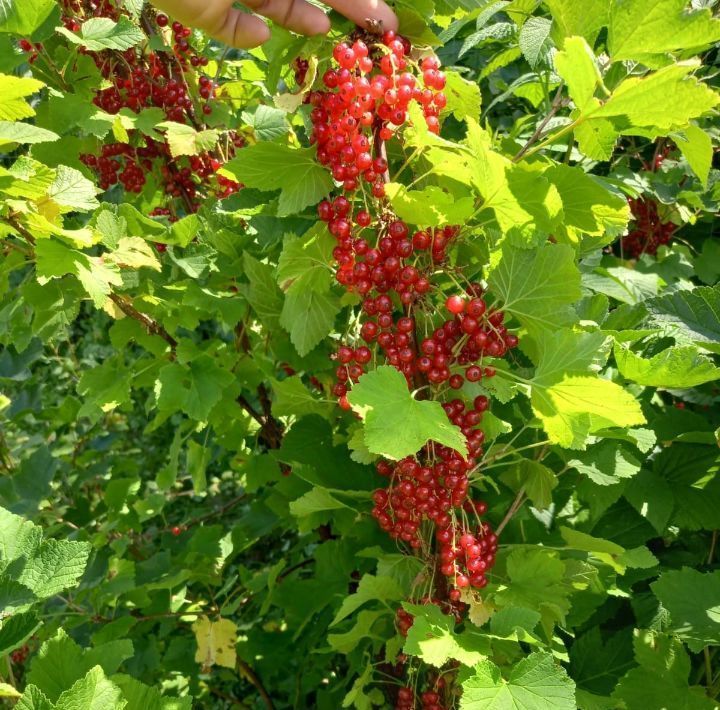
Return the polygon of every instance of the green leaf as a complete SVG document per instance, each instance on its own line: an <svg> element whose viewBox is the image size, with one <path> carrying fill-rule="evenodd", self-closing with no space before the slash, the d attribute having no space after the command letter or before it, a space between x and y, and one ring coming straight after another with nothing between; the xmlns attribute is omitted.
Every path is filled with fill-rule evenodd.
<svg viewBox="0 0 720 710"><path fill-rule="evenodd" d="M316 486L299 498L289 504L290 512L297 517L305 517L314 513L345 508L348 507L336 498L326 489L322 487Z"/></svg>
<svg viewBox="0 0 720 710"><path fill-rule="evenodd" d="M624 496L637 511L651 523L658 533L662 534L665 530L668 522L675 506L675 499L672 491L665 479L652 472L646 470L642 470L629 481L624 490Z"/></svg>
<svg viewBox="0 0 720 710"><path fill-rule="evenodd" d="M212 130L197 131L193 126L172 121L165 121L156 125L165 130L165 137L173 157L187 155L191 156L212 150L217 143L219 135L218 131Z"/></svg>
<svg viewBox="0 0 720 710"><path fill-rule="evenodd" d="M58 27L57 30L73 43L81 45L94 52L99 52L107 49L111 50L124 51L145 40L145 33L122 14L117 22L107 17L99 17L86 20L81 26L79 34L75 34L63 27Z"/></svg>
<svg viewBox="0 0 720 710"><path fill-rule="evenodd" d="M275 395L275 401L272 408L273 414L279 416L303 416L309 414L317 414L324 417L328 414L329 404L318 399L303 383L299 376L292 376L281 381L273 380L273 391Z"/></svg>
<svg viewBox="0 0 720 710"><path fill-rule="evenodd" d="M543 17L530 17L523 25L518 36L518 44L525 58L533 69L546 59L552 47L552 42L550 39L550 35L552 24L551 20Z"/></svg>
<svg viewBox="0 0 720 710"><path fill-rule="evenodd" d="M623 574L625 570L625 566L617 560L625 553L625 549L619 545L608 540L595 537L574 529L563 526L560 526L560 533L570 549L586 552L593 558L601 563L609 565L619 574Z"/></svg>
<svg viewBox="0 0 720 710"><path fill-rule="evenodd" d="M41 26L50 15L56 6L55 0L0 0L0 32L16 34L22 36L30 36ZM0 88L0 94L5 98L4 94Z"/></svg>
<svg viewBox="0 0 720 710"><path fill-rule="evenodd" d="M285 216L297 213L309 206L315 204L332 190L333 183L329 172L317 162L315 148L296 149L274 143L263 142L244 148L220 170L220 173L251 187L264 191L281 190L277 216Z"/></svg>
<svg viewBox="0 0 720 710"><path fill-rule="evenodd" d="M463 693L460 703L460 710L468 710L481 707L485 710L576 710L575 693L575 685L561 666L555 663L552 654L545 652L535 652L512 666L507 676L503 677L500 668L488 660L480 663L474 670L473 674L462 682Z"/></svg>
<svg viewBox="0 0 720 710"><path fill-rule="evenodd" d="M700 287L690 291L684 290L648 300L645 304L651 316L652 324L662 327L668 327L674 336L685 342L697 343L715 352L720 352L720 286L713 287Z"/></svg>
<svg viewBox="0 0 720 710"><path fill-rule="evenodd" d="M669 629L685 642L692 652L699 653L706 645L720 645L720 571L703 573L685 566L682 570L674 570L663 572L658 580L650 584L653 592L670 615Z"/></svg>
<svg viewBox="0 0 720 710"><path fill-rule="evenodd" d="M608 380L585 376L566 376L557 382L545 387L533 386L531 402L535 413L541 420L551 442L570 448L582 448L586 435L605 427L622 427L643 424L645 419L639 403L631 394L615 383Z"/></svg>
<svg viewBox="0 0 720 710"><path fill-rule="evenodd" d="M582 235L602 236L606 234L614 238L624 232L630 218L630 210L626 200L623 196L614 192L599 178L586 174L580 168L557 164L545 171L544 175L555 187L559 193L563 204L563 218L562 229L567 235L571 243L577 243Z"/></svg>
<svg viewBox="0 0 720 710"><path fill-rule="evenodd" d="M9 683L0 682L0 698L9 698L18 699L21 697L21 693L12 685L8 684Z"/></svg>
<svg viewBox="0 0 720 710"><path fill-rule="evenodd" d="M0 94L4 98L0 107L0 121L13 121L34 116L36 112L25 99L43 88L44 83L34 78L9 76L4 74L0 74ZM0 19L2 16L2 2L0 2Z"/></svg>
<svg viewBox="0 0 720 710"><path fill-rule="evenodd" d="M503 303L503 310L513 315L527 329L536 334L545 330L554 330L561 326L573 323L578 318L570 305L580 298L580 274L575 264L574 249L565 245L547 245L531 250L522 250L506 244L502 248L499 261L489 274L488 283L491 290Z"/></svg>
<svg viewBox="0 0 720 710"><path fill-rule="evenodd" d="M679 710L711 710L716 707L716 703L707 697L701 687L689 687L688 682L691 667L689 658L680 641L676 638L650 632L636 630L634 642L635 650L635 658L639 666L629 671L620 681L613 694L614 698L629 709L665 710L671 708Z"/></svg>
<svg viewBox="0 0 720 710"><path fill-rule="evenodd" d="M688 75L700 66L697 62L689 61L672 64L644 77L631 77L624 80L601 107L592 111L593 120L601 118L613 118L618 120L620 130L632 133L633 129L646 127L662 133L687 127L691 119L696 118L713 109L720 101L718 94L693 76Z"/></svg>
<svg viewBox="0 0 720 710"><path fill-rule="evenodd" d="M682 132L675 135L674 139L676 144L705 189L707 189L709 175L712 164L713 144L710 135L694 124L689 124Z"/></svg>
<svg viewBox="0 0 720 710"><path fill-rule="evenodd" d="M422 605L403 603L403 608L413 616L414 620L408 634L403 648L404 652L420 658L426 663L441 668L449 659L455 659L468 666L475 665L484 659L490 651L490 641L486 636L471 630L455 633L455 616L445 614L434 604Z"/></svg>
<svg viewBox="0 0 720 710"><path fill-rule="evenodd" d="M57 169L57 174L48 191L48 196L62 207L68 208L68 210L89 211L100 206L96 198L97 189L93 183L82 175L78 170L60 164Z"/></svg>
<svg viewBox="0 0 720 710"><path fill-rule="evenodd" d="M686 0L614 0L610 4L610 20L608 28L608 51L613 61L628 60L641 60L651 55L690 49L698 51L720 39L720 21L713 19L710 9L688 10Z"/></svg>
<svg viewBox="0 0 720 710"><path fill-rule="evenodd" d="M544 465L536 461L524 458L518 465L501 475L501 480L516 492L523 489L534 507L540 510L546 510L552 503L552 491L557 485L557 479L554 473Z"/></svg>
<svg viewBox="0 0 720 710"><path fill-rule="evenodd" d="M568 37L564 43L564 49L555 54L554 61L556 70L568 86L570 96L575 104L581 111L587 109L601 80L601 76L599 71L594 53L583 37Z"/></svg>
<svg viewBox="0 0 720 710"><path fill-rule="evenodd" d="M604 640L598 627L593 627L573 642L570 651L570 674L580 688L602 695L608 695L612 692L621 676L633 666L633 651L630 632L621 631Z"/></svg>
<svg viewBox="0 0 720 710"><path fill-rule="evenodd" d="M623 447L616 442L605 440L592 446L588 451L568 460L567 465L585 475L598 485L608 486L617 484L619 480L631 478L639 472L641 464Z"/></svg>
<svg viewBox="0 0 720 710"><path fill-rule="evenodd" d="M536 351L531 357L537 367L533 383L544 385L549 385L568 374L583 374L598 372L607 361L610 341L602 332L579 332L568 329L556 329L552 338L546 337L538 340Z"/></svg>
<svg viewBox="0 0 720 710"><path fill-rule="evenodd" d="M482 101L479 84L476 82L467 80L456 71L446 71L447 82L444 91L448 100L447 105L443 112L451 113L457 120L462 121L469 117L475 120L479 119Z"/></svg>
<svg viewBox="0 0 720 710"><path fill-rule="evenodd" d="M312 290L292 289L286 296L280 317L280 325L290 334L290 338L298 353L302 356L309 354L331 331L334 325L335 319L340 310L339 299L332 294L322 293Z"/></svg>
<svg viewBox="0 0 720 710"><path fill-rule="evenodd" d="M535 629L541 620L541 614L537 611L521 607L506 607L494 613L490 620L490 629L492 634L503 638L514 639L531 643L536 640Z"/></svg>
<svg viewBox="0 0 720 710"><path fill-rule="evenodd" d="M253 112L245 111L241 114L243 121L253 128L255 135L259 141L270 141L288 133L289 127L286 117L286 112L280 109L264 105L259 105Z"/></svg>
<svg viewBox="0 0 720 710"><path fill-rule="evenodd" d="M37 599L45 599L75 585L84 571L90 552L90 543L51 539L43 541L40 528L5 510L0 507L0 560L7 562L17 561L12 567L14 579L32 592Z"/></svg>
<svg viewBox="0 0 720 710"><path fill-rule="evenodd" d="M374 667L372 663L368 662L365 669L362 674L358 675L350 690L343 699L342 707L345 708L352 706L358 710L370 710L383 703L384 697L381 691L376 688L367 693L365 691L366 686L372 682L373 677Z"/></svg>
<svg viewBox="0 0 720 710"><path fill-rule="evenodd" d="M671 347L650 358L645 358L616 343L614 350L615 359L620 373L627 379L642 385L668 389L679 389L692 387L719 379L720 371L709 359L699 354L696 348L692 346Z"/></svg>
<svg viewBox="0 0 720 710"><path fill-rule="evenodd" d="M246 250L243 254L243 262L244 272L249 281L249 287L244 290L246 298L259 318L271 327L277 325L283 306L283 296L276 283L275 276L275 268L256 259Z"/></svg>
<svg viewBox="0 0 720 710"><path fill-rule="evenodd" d="M573 0L544 0L544 4L548 7L553 17L553 34L559 47L562 45L561 39L576 36L584 37L592 46L600 30L607 22L609 9L607 0L587 0L581 4Z"/></svg>
<svg viewBox="0 0 720 710"><path fill-rule="evenodd" d="M428 25L427 17L419 12L419 3L413 3L409 6L402 6L397 8L397 13L400 25L400 30L404 36L408 38L413 44L435 46L441 43Z"/></svg>
<svg viewBox="0 0 720 710"><path fill-rule="evenodd" d="M595 372L604 364L607 357L605 344L609 340L601 333L578 333L568 330L559 330L552 337L539 340L537 350L533 358L537 365L536 375L531 382L531 403L551 441L570 448L584 448L587 435L604 427L625 426L645 422L639 403L618 385L610 381L587 376L587 372Z"/></svg>
<svg viewBox="0 0 720 710"><path fill-rule="evenodd" d="M512 551L507 559L507 581L500 586L494 597L494 603L501 608L517 606L529 608L540 612L543 619L543 626L551 629L554 622L563 622L570 608L568 597L571 590L565 582L565 566L556 553L540 549L528 548L519 548Z"/></svg>
<svg viewBox="0 0 720 710"><path fill-rule="evenodd" d="M618 136L617 130L609 119L595 119L590 121L586 121L577 125L574 130L574 135L578 142L578 148L585 155L593 160L602 161L609 160L613 154Z"/></svg>
<svg viewBox="0 0 720 710"><path fill-rule="evenodd" d="M470 156L461 155L452 161L446 154L436 169L462 182L467 180L464 174L457 174L458 166L468 173L473 185L483 199L483 210L491 210L501 230L517 239L522 243L531 243L537 239L538 232L550 234L560 221L562 214L562 202L556 188L542 175L543 167L539 165L516 164L492 149L490 135L469 118L467 143L470 150Z"/></svg>
<svg viewBox="0 0 720 710"><path fill-rule="evenodd" d="M463 457L467 457L467 444L459 428L451 424L439 402L416 400L409 391L404 375L391 366L382 366L362 376L348 395L353 410L361 416L365 425L365 443L371 452L396 460L416 453L429 441L435 441L458 451Z"/></svg>
<svg viewBox="0 0 720 710"><path fill-rule="evenodd" d="M27 685L25 691L15 707L19 710L53 710L55 707L39 688L33 685Z"/></svg>
<svg viewBox="0 0 720 710"><path fill-rule="evenodd" d="M34 144L54 141L59 140L60 136L54 132L28 123L20 122L0 121L0 146L4 146L15 143L24 144Z"/></svg>
<svg viewBox="0 0 720 710"><path fill-rule="evenodd" d="M161 271L161 265L156 253L148 242L144 239L140 237L121 237L112 252L108 253L105 258L123 268L139 269L144 267L149 268L155 271Z"/></svg>
<svg viewBox="0 0 720 710"><path fill-rule="evenodd" d="M78 412L78 416L89 416L95 423L105 414L130 401L130 388L131 380L127 371L117 358L109 358L100 366L85 371L81 376L77 386L78 392L84 397L85 402Z"/></svg>
<svg viewBox="0 0 720 710"><path fill-rule="evenodd" d="M83 649L70 638L64 630L60 629L55 636L43 643L38 654L33 657L28 675L28 682L33 684L43 691L50 700L55 701L68 689L94 667L99 665L108 674L114 673L122 663L133 655L133 647L131 642L127 640L112 641L90 649Z"/></svg>
<svg viewBox="0 0 720 710"><path fill-rule="evenodd" d="M379 636L372 633L372 625L381 617L389 614L389 610L363 610L358 613L355 624L347 632L332 634L328 634L328 644L337 652L346 655L355 649L364 638L379 638Z"/></svg>
<svg viewBox="0 0 720 710"><path fill-rule="evenodd" d="M121 689L123 698L128 702L124 710L191 710L192 700L189 696L180 698L168 696L163 696L160 690L146 685L127 675L121 674L114 674L111 681Z"/></svg>
<svg viewBox="0 0 720 710"><path fill-rule="evenodd" d="M20 646L40 627L41 623L36 613L32 611L15 614L9 618L3 620L0 626L0 654L6 655Z"/></svg>
<svg viewBox="0 0 720 710"><path fill-rule="evenodd" d="M126 703L119 688L106 678L101 666L95 666L82 678L75 682L73 686L60 695L55 706L55 710L121 710L126 707Z"/></svg>
<svg viewBox="0 0 720 710"><path fill-rule="evenodd" d="M287 236L283 243L283 249L278 263L277 276L278 283L284 291L301 291L305 289L310 289L321 293L328 292L333 282L333 276L329 265L332 261L332 251L335 245L334 239L328 233L322 222L318 228L313 228L301 237Z"/></svg>
<svg viewBox="0 0 720 710"><path fill-rule="evenodd" d="M397 582L389 577L383 577L366 574L360 579L356 593L345 596L330 626L332 627L355 612L361 606L370 601L395 601L403 597L403 592Z"/></svg>
<svg viewBox="0 0 720 710"><path fill-rule="evenodd" d="M204 493L207 489L207 479L206 472L208 461L210 454L206 446L194 440L189 440L187 447L187 470L191 477L194 492L198 495Z"/></svg>
<svg viewBox="0 0 720 710"><path fill-rule="evenodd" d="M197 421L206 421L213 407L221 401L224 391L234 380L232 374L218 365L213 358L206 354L202 354L186 365L175 363L168 364L160 370L155 388L159 409L173 411L181 410Z"/></svg>
<svg viewBox="0 0 720 710"><path fill-rule="evenodd" d="M352 460L362 464L372 464L378 459L378 455L371 453L365 444L364 431L364 427L361 425L355 428L348 442L348 447L351 451L350 456Z"/></svg>
<svg viewBox="0 0 720 710"><path fill-rule="evenodd" d="M409 190L398 183L387 183L386 188L386 193L396 215L407 222L422 227L435 227L448 224L453 225L465 223L475 210L473 198L469 197L458 198L436 186L430 186L422 190Z"/></svg>

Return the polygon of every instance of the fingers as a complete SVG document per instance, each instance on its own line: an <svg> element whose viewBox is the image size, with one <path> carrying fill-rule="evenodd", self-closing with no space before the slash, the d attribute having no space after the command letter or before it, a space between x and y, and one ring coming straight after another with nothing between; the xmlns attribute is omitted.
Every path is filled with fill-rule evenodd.
<svg viewBox="0 0 720 710"><path fill-rule="evenodd" d="M233 8L233 0L153 0L154 4L185 25L204 30L213 37L227 44L240 48L250 48L260 45L270 37L269 27L259 18Z"/></svg>
<svg viewBox="0 0 720 710"><path fill-rule="evenodd" d="M257 46L268 40L270 36L269 27L258 17L233 8L233 0L154 0L154 4L163 9L184 24L204 30L217 39L237 48L249 48ZM305 0L243 0L243 4L252 10L297 33L310 35L327 33L330 29L330 21L323 11ZM397 17L383 0L326 0L327 4L359 25L365 27L369 20L380 22L384 30L397 30L398 22Z"/></svg>
<svg viewBox="0 0 720 710"><path fill-rule="evenodd" d="M398 27L398 20L395 14L383 0L325 0L326 3L361 27L366 27L368 19L381 22L383 30L390 30L397 31Z"/></svg>
<svg viewBox="0 0 720 710"><path fill-rule="evenodd" d="M326 34L330 29L330 21L323 11L304 0L243 0L243 4L273 21L294 32L305 35Z"/></svg>
<svg viewBox="0 0 720 710"><path fill-rule="evenodd" d="M227 13L219 28L213 30L208 28L209 32L217 39L229 45L239 48L249 49L261 45L270 38L270 31L268 26L259 18L231 7Z"/></svg>

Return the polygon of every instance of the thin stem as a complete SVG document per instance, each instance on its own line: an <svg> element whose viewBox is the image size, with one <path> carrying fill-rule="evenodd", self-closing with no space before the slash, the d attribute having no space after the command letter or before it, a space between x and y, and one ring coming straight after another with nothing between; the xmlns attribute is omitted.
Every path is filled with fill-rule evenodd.
<svg viewBox="0 0 720 710"><path fill-rule="evenodd" d="M706 680L705 684L708 691L711 691L713 684L713 674L712 659L717 649L710 650L710 646L706 646L703 648L704 666L704 673Z"/></svg>
<svg viewBox="0 0 720 710"><path fill-rule="evenodd" d="M272 699L265 688L261 680L254 670L244 661L242 659L238 659L238 665L241 673L257 690L264 702L267 709L270 710L276 710Z"/></svg>
<svg viewBox="0 0 720 710"><path fill-rule="evenodd" d="M531 147L541 136L546 126L564 104L562 97L562 90L565 86L561 81L549 110L547 114L544 118L538 125L535 130L521 150L513 157L513 162L517 162L524 157Z"/></svg>
<svg viewBox="0 0 720 710"><path fill-rule="evenodd" d="M12 667L11 660L9 655L7 655L6 660L9 684L14 687L16 687L16 683L13 672Z"/></svg>
<svg viewBox="0 0 720 710"><path fill-rule="evenodd" d="M522 506L527 498L525 494L525 485L518 492L514 500L503 519L496 529L495 534L499 537L507 524Z"/></svg>
<svg viewBox="0 0 720 710"><path fill-rule="evenodd" d="M526 151L523 157L527 157L536 153L545 148L559 138L575 130L575 128L588 116L586 116L568 124L558 131L550 135L540 143Z"/></svg>
<svg viewBox="0 0 720 710"><path fill-rule="evenodd" d="M711 544L707 560L707 565L713 564L712 563L717 543L718 537L718 530L713 530L711 540Z"/></svg>

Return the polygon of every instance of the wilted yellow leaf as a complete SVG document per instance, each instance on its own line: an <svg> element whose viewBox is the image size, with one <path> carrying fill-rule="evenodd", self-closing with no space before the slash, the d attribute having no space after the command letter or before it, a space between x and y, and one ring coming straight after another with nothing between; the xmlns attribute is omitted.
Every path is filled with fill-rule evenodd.
<svg viewBox="0 0 720 710"><path fill-rule="evenodd" d="M192 626L198 646L195 658L197 662L202 664L204 668L217 665L229 668L234 668L236 664L236 658L237 626L229 620L223 619L212 621L207 617L200 617Z"/></svg>

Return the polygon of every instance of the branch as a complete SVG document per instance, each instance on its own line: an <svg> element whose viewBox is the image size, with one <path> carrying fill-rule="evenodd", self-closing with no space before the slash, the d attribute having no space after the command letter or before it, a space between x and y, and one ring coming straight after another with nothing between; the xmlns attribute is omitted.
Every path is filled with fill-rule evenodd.
<svg viewBox="0 0 720 710"><path fill-rule="evenodd" d="M34 246L35 244L35 239L29 231L22 225L12 216L9 216L3 220L12 227L16 231L30 244Z"/></svg>
<svg viewBox="0 0 720 710"><path fill-rule="evenodd" d="M221 506L218 509L204 515L191 519L186 523L186 527L194 526L205 521L222 515L240 503L247 499L247 494L242 494L237 496Z"/></svg>
<svg viewBox="0 0 720 710"><path fill-rule="evenodd" d="M315 563L315 558L307 558L283 571L277 578L276 583L279 584L292 573L298 570Z"/></svg>
<svg viewBox="0 0 720 710"><path fill-rule="evenodd" d="M500 524L499 524L495 530L495 534L499 537L506 526L522 506L527 498L525 494L525 487L523 486L518 492L514 500Z"/></svg>
<svg viewBox="0 0 720 710"><path fill-rule="evenodd" d="M562 98L562 90L564 85L561 81L554 98L550 110L544 118L538 125L533 133L525 144L517 154L513 157L513 162L518 162L527 152L534 143L542 136L543 132L547 125L557 112L561 108L567 103Z"/></svg>
<svg viewBox="0 0 720 710"><path fill-rule="evenodd" d="M159 336L169 344L174 354L178 343L173 336L171 336L165 328L149 316L137 310L128 299L112 292L109 297L112 302L127 316L137 321L146 328L149 334Z"/></svg>
<svg viewBox="0 0 720 710"><path fill-rule="evenodd" d="M242 675L256 688L263 700L268 710L275 710L274 704L258 675L254 671L246 662L241 659L238 659L238 664Z"/></svg>

